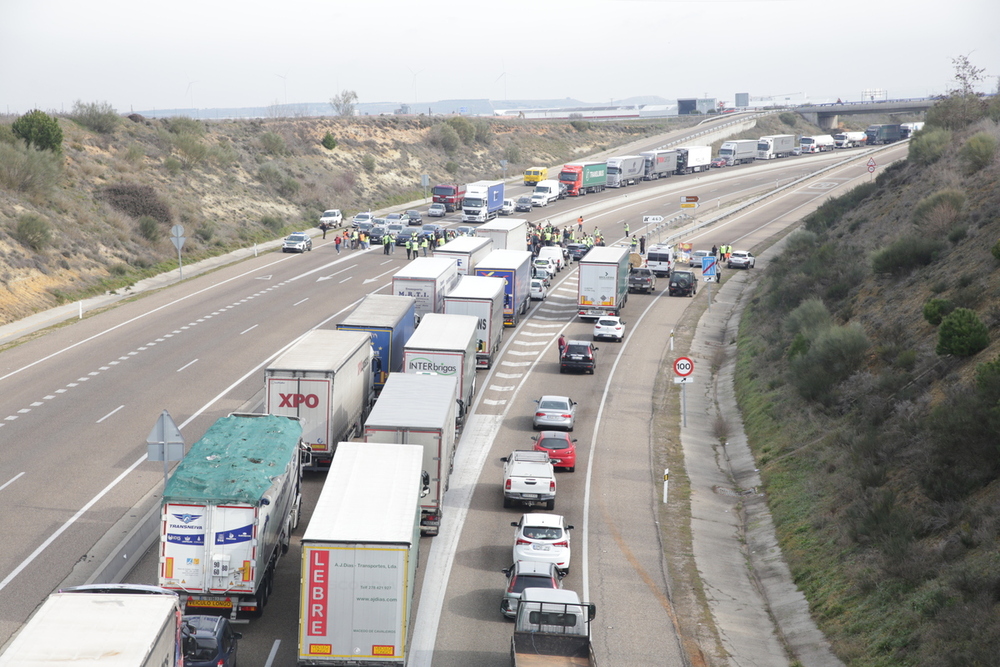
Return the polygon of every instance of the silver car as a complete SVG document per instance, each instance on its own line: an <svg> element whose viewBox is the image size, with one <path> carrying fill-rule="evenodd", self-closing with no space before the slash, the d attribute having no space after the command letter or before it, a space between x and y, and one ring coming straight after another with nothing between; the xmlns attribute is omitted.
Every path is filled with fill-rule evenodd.
<svg viewBox="0 0 1000 667"><path fill-rule="evenodd" d="M522 591L526 588L541 588L556 589L561 588L561 576L555 563L536 561L516 561L513 565L501 571L507 578L507 585L500 606L502 614L509 618L515 617L518 604Z"/></svg>
<svg viewBox="0 0 1000 667"><path fill-rule="evenodd" d="M537 406L533 416L533 429L538 430L547 430L562 429L568 431L573 431L575 424L576 403L568 397L549 395L545 395L535 401Z"/></svg>

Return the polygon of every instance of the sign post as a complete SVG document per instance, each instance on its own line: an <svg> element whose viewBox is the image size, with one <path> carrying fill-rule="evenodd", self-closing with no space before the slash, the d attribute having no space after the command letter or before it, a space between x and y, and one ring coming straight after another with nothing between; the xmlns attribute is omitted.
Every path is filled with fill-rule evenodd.
<svg viewBox="0 0 1000 667"><path fill-rule="evenodd" d="M168 411L164 409L147 438L147 456L149 461L164 461L164 484L166 488L169 462L183 460L185 444L183 437Z"/></svg>
<svg viewBox="0 0 1000 667"><path fill-rule="evenodd" d="M681 384L682 418L682 424L685 429L687 425L686 420L686 384L691 382L691 375L693 374L694 364L690 358L686 357L678 357L673 364L673 370L677 376L674 380L675 383Z"/></svg>
<svg viewBox="0 0 1000 667"><path fill-rule="evenodd" d="M183 236L184 232L183 226L179 225L173 225L171 232L171 241L176 248L178 253L179 275L180 279L183 279L181 254L181 250L187 238Z"/></svg>
<svg viewBox="0 0 1000 667"><path fill-rule="evenodd" d="M873 157L867 162L867 167L870 174L872 174L872 180L874 177L874 173L876 169L877 165Z"/></svg>
<svg viewBox="0 0 1000 667"><path fill-rule="evenodd" d="M694 209L698 208L700 199L699 196L680 196L680 208L685 209Z"/></svg>
<svg viewBox="0 0 1000 667"><path fill-rule="evenodd" d="M664 470L663 479L664 484L663 489L663 503L666 504L668 503L669 472L668 468Z"/></svg>

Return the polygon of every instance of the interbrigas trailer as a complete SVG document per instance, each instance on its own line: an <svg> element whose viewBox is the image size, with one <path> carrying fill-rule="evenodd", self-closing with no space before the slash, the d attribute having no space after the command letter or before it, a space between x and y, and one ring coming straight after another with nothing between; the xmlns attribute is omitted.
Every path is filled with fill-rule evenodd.
<svg viewBox="0 0 1000 667"><path fill-rule="evenodd" d="M477 318L465 315L444 314L434 313L426 316L404 347L404 373L443 375L456 377L459 382L459 399L466 410L470 408L475 394L477 362L476 357L477 338L476 334Z"/></svg>
<svg viewBox="0 0 1000 667"><path fill-rule="evenodd" d="M415 301L413 297L375 294L368 294L355 309L341 322L336 325L337 330L362 331L370 335L373 356L372 361L373 386L375 393L381 392L389 373L401 371L403 346L416 328Z"/></svg>
<svg viewBox="0 0 1000 667"><path fill-rule="evenodd" d="M298 666L404 665L406 661L420 533L420 503L422 488L423 448L418 445L341 442L302 540L301 583L299 621Z"/></svg>

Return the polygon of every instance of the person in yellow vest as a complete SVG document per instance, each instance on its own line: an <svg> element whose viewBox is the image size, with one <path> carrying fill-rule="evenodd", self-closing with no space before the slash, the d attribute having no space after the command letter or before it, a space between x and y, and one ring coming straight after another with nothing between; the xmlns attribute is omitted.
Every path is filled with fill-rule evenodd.
<svg viewBox="0 0 1000 667"><path fill-rule="evenodd" d="M420 245L423 251L423 257L427 257L428 253L429 243L428 237L425 236L420 242Z"/></svg>

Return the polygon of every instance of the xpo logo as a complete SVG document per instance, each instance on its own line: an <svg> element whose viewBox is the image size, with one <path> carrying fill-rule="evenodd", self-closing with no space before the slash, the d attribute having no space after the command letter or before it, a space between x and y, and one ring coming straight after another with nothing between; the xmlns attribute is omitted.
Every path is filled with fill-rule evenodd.
<svg viewBox="0 0 1000 667"><path fill-rule="evenodd" d="M319 397L314 394L279 394L281 401L278 408L290 407L288 408L297 408L303 405L308 408L316 408L319 404Z"/></svg>

